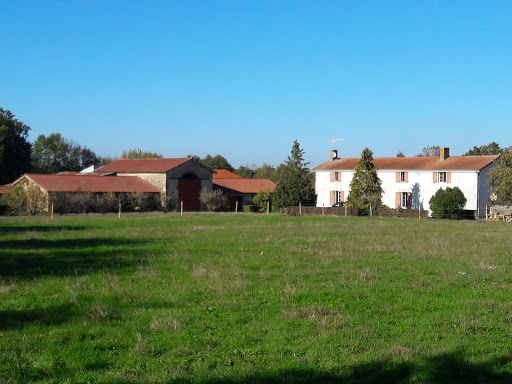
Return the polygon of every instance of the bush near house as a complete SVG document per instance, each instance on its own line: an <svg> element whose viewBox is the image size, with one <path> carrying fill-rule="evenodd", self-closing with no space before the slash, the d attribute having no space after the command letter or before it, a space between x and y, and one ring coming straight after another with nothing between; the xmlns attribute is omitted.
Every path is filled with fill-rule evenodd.
<svg viewBox="0 0 512 384"><path fill-rule="evenodd" d="M256 195L253 200L253 201L259 208L258 207L259 212L266 212L267 208L267 203L272 200L270 198L270 193L267 191L261 191L256 194Z"/></svg>
<svg viewBox="0 0 512 384"><path fill-rule="evenodd" d="M224 211L229 208L229 202L227 196L223 192L219 190L215 190L211 192L207 192L206 190L203 190L200 195L200 200L202 204L206 205L206 206L210 212L215 212Z"/></svg>
<svg viewBox="0 0 512 384"><path fill-rule="evenodd" d="M439 189L429 202L432 213L432 217L444 219L461 219L464 211L463 209L467 201L462 191L457 187L451 188L449 187L444 190Z"/></svg>

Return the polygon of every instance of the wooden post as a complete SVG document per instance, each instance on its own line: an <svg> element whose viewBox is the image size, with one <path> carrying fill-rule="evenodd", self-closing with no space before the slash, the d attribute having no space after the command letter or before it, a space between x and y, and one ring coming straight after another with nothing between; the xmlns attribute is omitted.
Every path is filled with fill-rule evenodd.
<svg viewBox="0 0 512 384"><path fill-rule="evenodd" d="M268 200L267 203L267 212L266 212L268 216L269 212L269 204L270 204Z"/></svg>
<svg viewBox="0 0 512 384"><path fill-rule="evenodd" d="M419 203L418 208L418 216L419 214L418 218L421 219L421 206Z"/></svg>
<svg viewBox="0 0 512 384"><path fill-rule="evenodd" d="M53 220L54 212L54 205L52 202L51 209L51 220Z"/></svg>
<svg viewBox="0 0 512 384"><path fill-rule="evenodd" d="M369 206L369 211L370 217L374 216L372 214L372 207L371 202Z"/></svg>
<svg viewBox="0 0 512 384"><path fill-rule="evenodd" d="M301 202L299 202L299 215L302 215L301 204Z"/></svg>
<svg viewBox="0 0 512 384"><path fill-rule="evenodd" d="M487 222L488 218L488 206L486 203L485 212L485 219Z"/></svg>
<svg viewBox="0 0 512 384"><path fill-rule="evenodd" d="M346 202L344 207L345 209L345 218L347 215L347 207Z"/></svg>
<svg viewBox="0 0 512 384"><path fill-rule="evenodd" d="M120 220L121 217L121 202L119 202L119 211L118 216Z"/></svg>
<svg viewBox="0 0 512 384"><path fill-rule="evenodd" d="M235 210L235 215L238 211L238 200L236 201Z"/></svg>
<svg viewBox="0 0 512 384"><path fill-rule="evenodd" d="M322 217L324 214L324 203L322 206Z"/></svg>
<svg viewBox="0 0 512 384"><path fill-rule="evenodd" d="M183 201L181 201L181 216L183 216L184 206Z"/></svg>

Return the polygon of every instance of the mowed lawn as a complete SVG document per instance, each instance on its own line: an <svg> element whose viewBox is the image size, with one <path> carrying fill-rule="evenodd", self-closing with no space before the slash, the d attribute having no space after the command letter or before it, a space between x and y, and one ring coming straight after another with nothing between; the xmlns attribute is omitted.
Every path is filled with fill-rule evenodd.
<svg viewBox="0 0 512 384"><path fill-rule="evenodd" d="M113 215L82 217L0 217L0 383L60 382L77 383L282 383L336 382L351 383L511 383L512 375L512 223L368 218L288 217L274 215L176 214L131 214L119 219Z"/></svg>

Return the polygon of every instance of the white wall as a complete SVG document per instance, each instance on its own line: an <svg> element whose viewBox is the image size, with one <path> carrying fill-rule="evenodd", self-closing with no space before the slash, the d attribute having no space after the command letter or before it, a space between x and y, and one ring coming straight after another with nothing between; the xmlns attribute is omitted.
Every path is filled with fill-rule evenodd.
<svg viewBox="0 0 512 384"><path fill-rule="evenodd" d="M451 183L433 183L433 171L408 171L408 182L396 182L396 173L405 170L378 170L378 175L382 182L383 193L382 202L391 208L396 208L396 192L412 192L412 208L430 210L429 201L439 188L453 187L457 186L461 189L467 199L466 210L479 210L480 217L485 216L485 206L489 201L489 195L487 181L487 171L495 165L491 164L482 170L480 174L475 170L463 171L446 170L451 173ZM330 182L331 171L317 170L315 188L317 195L317 207L330 206L330 191L344 191L345 202L347 200L354 171L341 171L341 182ZM434 172L444 172L444 170L437 170Z"/></svg>

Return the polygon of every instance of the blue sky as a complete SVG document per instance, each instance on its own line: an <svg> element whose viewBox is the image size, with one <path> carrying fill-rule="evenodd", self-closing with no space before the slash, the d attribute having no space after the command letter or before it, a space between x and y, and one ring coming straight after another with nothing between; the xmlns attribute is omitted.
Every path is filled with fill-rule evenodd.
<svg viewBox="0 0 512 384"><path fill-rule="evenodd" d="M428 145L448 146L453 154L461 154L474 146L496 141L503 146L512 145L512 43L512 3L503 1L474 2L468 1L174 1L0 1L2 12L2 47L0 51L0 105L31 127L31 142L40 134L58 133L103 155L119 155L124 149L135 148L161 153L168 158L189 155L223 154L234 166L267 163L277 165L287 158L294 139L298 139L313 167L328 159L329 137L346 139L336 145L342 156L358 156L365 146L373 150L375 156L394 156L400 150L412 156Z"/></svg>

